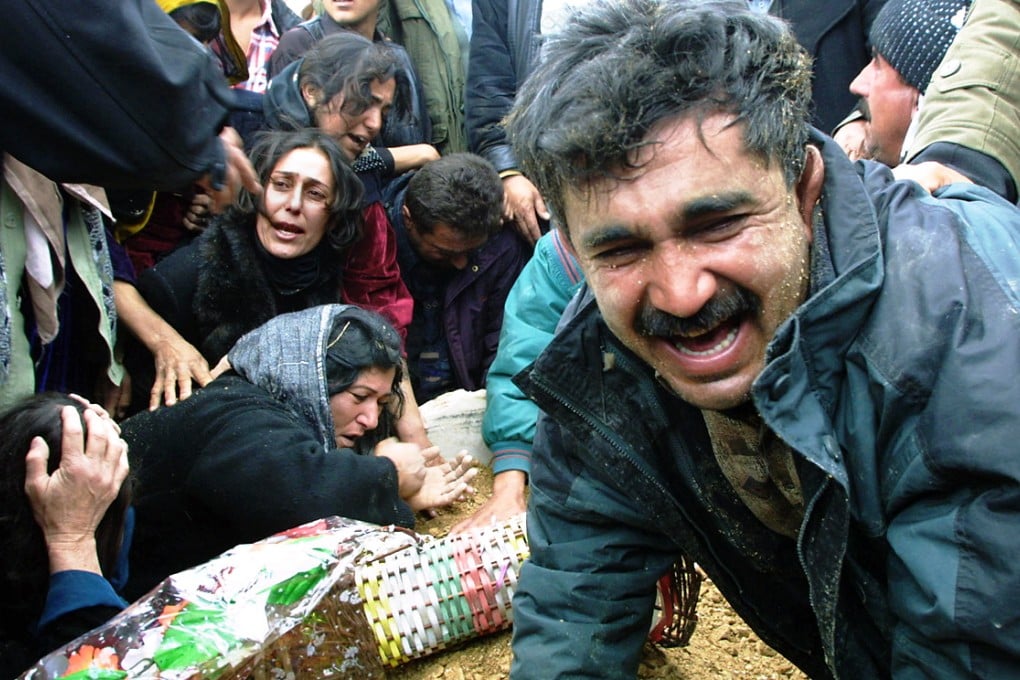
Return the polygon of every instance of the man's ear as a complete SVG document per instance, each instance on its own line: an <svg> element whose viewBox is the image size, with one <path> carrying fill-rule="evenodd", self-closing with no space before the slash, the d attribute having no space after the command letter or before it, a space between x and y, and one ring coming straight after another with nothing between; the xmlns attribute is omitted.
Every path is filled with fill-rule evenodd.
<svg viewBox="0 0 1020 680"><path fill-rule="evenodd" d="M409 208L406 203L401 206L401 213L406 227L414 228L413 220L412 220Z"/></svg>
<svg viewBox="0 0 1020 680"><path fill-rule="evenodd" d="M321 89L310 83L307 83L301 86L301 94L308 108L313 111L318 104L321 93Z"/></svg>
<svg viewBox="0 0 1020 680"><path fill-rule="evenodd" d="M824 182L824 161L818 148L809 144L806 148L804 166L802 173L796 185L795 190L798 201L799 212L808 230L809 238L812 232L814 208L820 198Z"/></svg>

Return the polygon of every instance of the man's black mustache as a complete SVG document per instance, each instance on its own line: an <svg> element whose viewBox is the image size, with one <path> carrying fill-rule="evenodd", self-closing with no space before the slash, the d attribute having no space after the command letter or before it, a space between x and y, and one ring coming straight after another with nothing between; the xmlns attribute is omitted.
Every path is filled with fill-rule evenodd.
<svg viewBox="0 0 1020 680"><path fill-rule="evenodd" d="M637 323L637 330L641 335L666 337L680 335L694 335L703 333L732 317L745 314L756 314L760 308L760 301L757 296L743 288L737 288L731 292L713 297L693 316L683 318L672 315L646 305L640 312Z"/></svg>
<svg viewBox="0 0 1020 680"><path fill-rule="evenodd" d="M858 99L858 104L857 108L862 115L865 121L871 121L870 109L868 105L867 99L862 97Z"/></svg>

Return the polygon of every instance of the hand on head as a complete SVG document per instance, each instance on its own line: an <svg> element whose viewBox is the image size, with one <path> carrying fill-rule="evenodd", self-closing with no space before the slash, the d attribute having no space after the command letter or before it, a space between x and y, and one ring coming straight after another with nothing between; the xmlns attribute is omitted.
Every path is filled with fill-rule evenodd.
<svg viewBox="0 0 1020 680"><path fill-rule="evenodd" d="M64 406L61 410L62 432L60 465L51 474L46 471L51 450L41 437L33 437L26 458L25 491L37 522L43 531L49 554L51 572L77 569L101 573L96 552L95 531L110 505L116 498L128 474L127 444L119 437L119 428L100 406L90 404L81 417L73 406ZM87 438L83 432L82 418L88 431Z"/></svg>

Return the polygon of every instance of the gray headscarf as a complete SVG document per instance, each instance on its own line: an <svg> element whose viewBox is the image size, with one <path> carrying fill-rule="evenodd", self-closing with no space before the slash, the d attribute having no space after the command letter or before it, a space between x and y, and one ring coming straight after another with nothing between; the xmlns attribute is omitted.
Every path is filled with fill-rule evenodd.
<svg viewBox="0 0 1020 680"><path fill-rule="evenodd" d="M335 449L334 423L329 404L325 364L325 352L329 334L335 319L353 306L336 304L319 306L297 312L279 315L240 338L227 355L234 371L250 382L261 387L306 419L318 431L325 450Z"/></svg>

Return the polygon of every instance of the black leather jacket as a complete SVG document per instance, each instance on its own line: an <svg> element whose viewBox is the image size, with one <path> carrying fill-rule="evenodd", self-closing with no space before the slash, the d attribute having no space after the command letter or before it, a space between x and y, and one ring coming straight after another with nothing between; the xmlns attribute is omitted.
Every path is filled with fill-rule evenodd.
<svg viewBox="0 0 1020 680"><path fill-rule="evenodd" d="M13 0L4 4L4 15L9 29L0 45L0 151L6 151L56 181L84 182L112 188L176 190L207 173L222 174L226 157L217 136L233 99L216 59L150 0L85 0L69 3L54 3L41 0Z"/></svg>
<svg viewBox="0 0 1020 680"><path fill-rule="evenodd" d="M476 0L473 4L473 26L465 102L465 118L469 145L472 151L486 158L501 172L517 168L517 162L506 136L502 121L512 106L518 87L531 71L538 44L541 16L541 0Z"/></svg>

